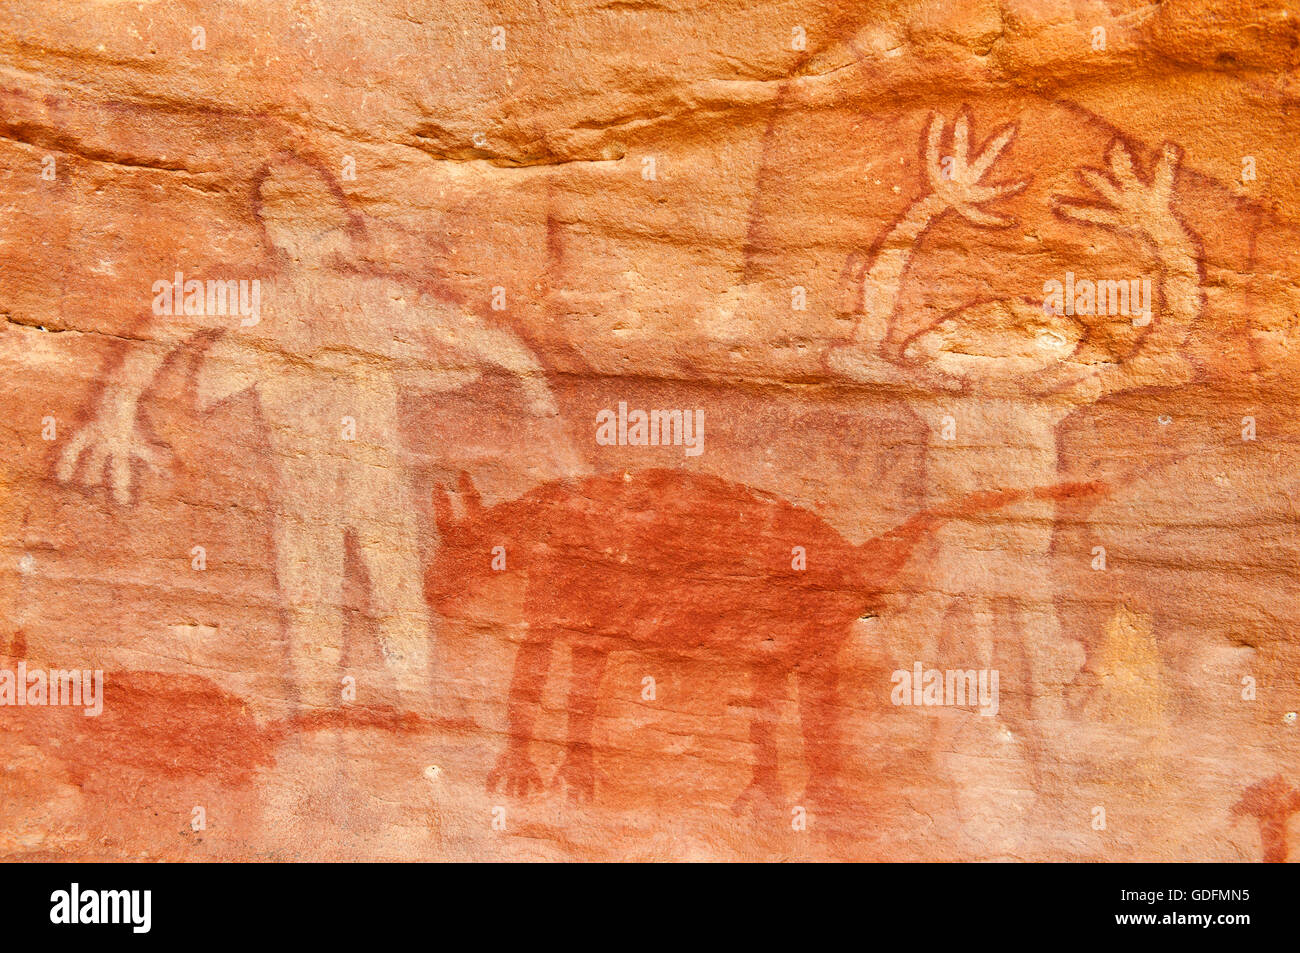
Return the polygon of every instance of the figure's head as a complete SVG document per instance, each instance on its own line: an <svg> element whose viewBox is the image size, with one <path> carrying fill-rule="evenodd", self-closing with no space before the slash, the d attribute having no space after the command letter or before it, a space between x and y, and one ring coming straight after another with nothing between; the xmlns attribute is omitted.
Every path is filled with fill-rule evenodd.
<svg viewBox="0 0 1300 953"><path fill-rule="evenodd" d="M353 243L364 235L360 217L351 211L338 183L321 167L306 159L291 153L282 153L262 168L255 182L254 197L256 211L264 232L265 241L273 253L300 267L315 269L326 266L338 257L347 257L352 253Z"/></svg>
<svg viewBox="0 0 1300 953"><path fill-rule="evenodd" d="M915 335L903 345L902 356L909 363L926 363L953 377L969 380L1005 380L1026 378L1050 368L1074 354L1085 334L1085 327L1071 317L1045 309L1039 304L1022 299L1006 299L976 303L957 310L930 328Z"/></svg>

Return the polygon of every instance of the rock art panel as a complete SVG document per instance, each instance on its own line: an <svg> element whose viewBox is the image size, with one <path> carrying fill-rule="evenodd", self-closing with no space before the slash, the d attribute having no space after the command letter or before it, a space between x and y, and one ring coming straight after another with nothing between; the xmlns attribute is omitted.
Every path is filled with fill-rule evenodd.
<svg viewBox="0 0 1300 953"><path fill-rule="evenodd" d="M0 15L0 387L10 410L0 428L0 856L12 860L1295 860L1300 651L1297 639L1297 228L1294 85L1299 16L1202 0L1119 6L769 4L456 4L418 14L389 0L255 5L122 3L12 1Z"/></svg>

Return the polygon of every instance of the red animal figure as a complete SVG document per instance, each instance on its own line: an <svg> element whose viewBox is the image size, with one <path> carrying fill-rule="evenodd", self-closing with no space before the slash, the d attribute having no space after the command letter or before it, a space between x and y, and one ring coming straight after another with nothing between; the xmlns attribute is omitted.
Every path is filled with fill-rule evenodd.
<svg viewBox="0 0 1300 953"><path fill-rule="evenodd" d="M809 802L830 795L841 758L836 709L837 653L855 621L870 611L920 541L950 519L990 511L1027 498L1064 498L1098 491L1098 484L1065 484L1036 490L980 492L916 514L884 535L854 546L814 513L772 495L714 477L675 469L609 473L540 485L519 499L484 508L467 474L461 474L460 493L464 514L457 520L448 494L433 493L441 547L426 573L425 592L432 608L447 617L491 574L495 547L505 547L506 571L528 573L524 605L528 629L518 654L508 701L509 744L488 779L488 789L523 796L543 786L527 751L556 641L569 644L572 654L567 754L557 778L574 798L589 799L595 790L591 740L599 687L608 654L616 651L661 652L747 663L753 674L751 740L757 749L753 779L736 804L780 802L773 719L788 673L797 672L801 725L809 773ZM807 568L796 568L795 547L803 547Z"/></svg>

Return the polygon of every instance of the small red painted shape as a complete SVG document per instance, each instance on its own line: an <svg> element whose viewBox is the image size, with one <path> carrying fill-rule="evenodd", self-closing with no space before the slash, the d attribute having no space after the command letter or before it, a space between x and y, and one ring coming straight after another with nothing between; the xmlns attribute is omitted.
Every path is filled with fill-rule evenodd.
<svg viewBox="0 0 1300 953"><path fill-rule="evenodd" d="M869 612L920 541L950 520L993 510L1027 498L1064 499L1101 491L1101 484L1063 484L1041 489L981 492L917 514L884 535L854 546L814 513L772 495L712 476L671 469L652 469L543 484L519 499L484 508L467 474L462 474L459 495L465 513L457 519L447 494L433 494L441 545L425 576L426 599L438 614L452 616L479 584L492 575L493 547L506 547L506 572L525 572L527 635L519 650L508 700L509 744L488 779L489 788L523 796L543 786L527 753L555 642L566 643L572 652L567 755L557 779L576 798L589 798L595 790L591 738L600 682L609 652L653 652L747 664L753 675L753 709L750 736L757 752L752 782L736 804L781 802L772 718L789 672L797 673L801 724L809 776L808 802L831 801L841 761L836 695L838 651L857 619ZM794 547L803 547L807 568L795 568Z"/></svg>
<svg viewBox="0 0 1300 953"><path fill-rule="evenodd" d="M102 714L88 718L81 707L0 707L0 731L14 731L59 760L78 786L94 778L97 790L114 790L162 780L205 777L232 787L249 784L255 771L274 764L278 747L291 735L323 730L376 729L397 733L418 732L433 724L427 717L386 707L351 706L259 724L242 699L201 676L143 671L112 671L104 673ZM13 667L26 647L21 635L15 635L9 659L0 653L0 667Z"/></svg>
<svg viewBox="0 0 1300 953"><path fill-rule="evenodd" d="M1289 787L1283 776L1279 774L1260 781L1245 790L1241 799L1230 809L1234 816L1248 816L1256 818L1259 825L1264 863L1284 863L1288 857L1287 826L1290 817L1300 812L1300 787Z"/></svg>

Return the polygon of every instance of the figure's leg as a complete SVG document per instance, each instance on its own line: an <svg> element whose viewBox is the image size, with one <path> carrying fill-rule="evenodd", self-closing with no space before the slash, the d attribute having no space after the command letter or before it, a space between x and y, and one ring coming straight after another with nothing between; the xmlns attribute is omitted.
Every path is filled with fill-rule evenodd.
<svg viewBox="0 0 1300 953"><path fill-rule="evenodd" d="M1032 662L1033 648L1029 643L1032 636L1026 621L1026 615L1018 601L1010 596L1000 598L995 605L995 614L998 624L998 635L991 664L999 673L998 721L1005 723L1025 748L1035 791L1042 791L1044 749L1044 726L1036 720L1037 696L1045 688L1038 683Z"/></svg>
<svg viewBox="0 0 1300 953"><path fill-rule="evenodd" d="M278 583L282 596L291 681L288 713L301 719L342 709L342 672L344 537L342 528L312 502L328 475L322 467L316 472L299 473L296 478L282 471L274 531ZM268 845L294 859L310 855L310 845L352 826L337 814L342 808L339 791L347 791L347 759L340 756L338 731L308 729L301 721L291 727L277 750L275 760L260 784L262 835Z"/></svg>
<svg viewBox="0 0 1300 953"><path fill-rule="evenodd" d="M343 532L336 523L321 520L321 514L299 509L295 502L312 498L308 487L295 496L295 479L284 480L274 523L274 541L278 582L281 593L289 657L294 707L301 712L332 708L340 704L343 618L342 605L342 581L344 550Z"/></svg>
<svg viewBox="0 0 1300 953"><path fill-rule="evenodd" d="M1055 580L1047 563L1047 556L1043 555L1035 562L1024 567L1025 590L1032 596L1019 604L1024 652L1034 687L1033 716L1047 731L1067 719L1067 700L1085 666L1087 658L1083 642L1072 637L1060 623L1054 599ZM1044 550L1050 542L1049 538L1044 540Z"/></svg>
<svg viewBox="0 0 1300 953"><path fill-rule="evenodd" d="M608 653L599 649L575 645L572 650L572 669L568 710L568 748L565 760L556 778L557 783L563 783L571 800L590 800L594 794L594 761L591 741L600 688Z"/></svg>
<svg viewBox="0 0 1300 953"><path fill-rule="evenodd" d="M1082 647L1076 644L1077 654L1068 653L1069 645L1053 645L1055 618L1054 606L1040 602L1028 605L1008 596L996 606L1004 634L996 663L1002 674L1001 685L1013 684L1012 691L1001 690L997 719L1009 728L1022 755L1034 797L1019 825L1040 832L1025 839L1035 841L1035 848L1057 859L1077 856L1089 848L1073 818L1087 815L1087 806L1076 801L1079 788L1072 766L1075 741L1064 718L1065 698L1061 681L1083 657Z"/></svg>
<svg viewBox="0 0 1300 953"><path fill-rule="evenodd" d="M778 701L785 696L785 671L778 662L756 664L752 672L752 694L750 718L750 739L756 749L752 780L733 805L733 811L740 814L746 807L762 805L772 806L780 804L783 796L778 777L778 754L775 742L775 725Z"/></svg>
<svg viewBox="0 0 1300 953"><path fill-rule="evenodd" d="M376 625L379 648L395 683L398 707L421 709L428 707L432 699L430 661L432 632L429 613L423 595L415 509L406 476L398 466L378 466L358 462L349 464L349 488L353 501L352 519L358 550L370 584L369 603Z"/></svg>
<svg viewBox="0 0 1300 953"><path fill-rule="evenodd" d="M1019 599L1011 596L1000 596L992 601L991 610L993 636L988 657L980 663L982 667L991 668L999 672L998 718L1018 732L1032 722L1034 697L1039 688L1035 682L1027 642L1029 635Z"/></svg>
<svg viewBox="0 0 1300 953"><path fill-rule="evenodd" d="M1055 520L1048 565L1054 582L1052 597L1058 623L1066 637L1080 644L1084 657L1084 662L1067 696L1067 707L1072 711L1080 711L1087 702L1098 677L1093 668L1110 612L1122 598L1114 573L1093 571L1090 556L1100 537L1090 519L1091 510L1097 505L1094 499L1058 504L1058 516ZM1102 471L1099 465L1073 473L1063 469L1061 479L1086 478Z"/></svg>
<svg viewBox="0 0 1300 953"><path fill-rule="evenodd" d="M1034 686L1026 679L1027 667L1020 660L1019 643L1002 597L990 594L986 585L979 594L959 599L951 617L957 648L936 663L938 670L976 670L977 695L960 708L940 707L934 713L941 728L936 732L936 755L950 780L961 833L983 857L1020 856L1029 833L1024 821L1035 802L1037 786L1033 751L1037 730L1030 719L1017 718L1018 711L1026 711ZM977 691L982 684L991 691L993 671L998 673L997 691L986 708Z"/></svg>
<svg viewBox="0 0 1300 953"><path fill-rule="evenodd" d="M528 748L533 736L536 714L539 708L549 668L553 645L551 637L539 638L531 635L519 647L507 705L508 737L507 746L488 778L488 789L511 795L524 796L542 788L540 776L528 757Z"/></svg>
<svg viewBox="0 0 1300 953"><path fill-rule="evenodd" d="M944 593L933 601L931 617L936 619L934 632L928 640L935 648L924 653L919 658L925 669L973 668L986 667L992 649L982 643L988 636L987 612L981 613L978 599L957 597ZM929 726L930 754L937 769L947 772L951 753L957 747L956 740L962 725L961 720L952 717L943 709L923 708L913 714L924 718Z"/></svg>

